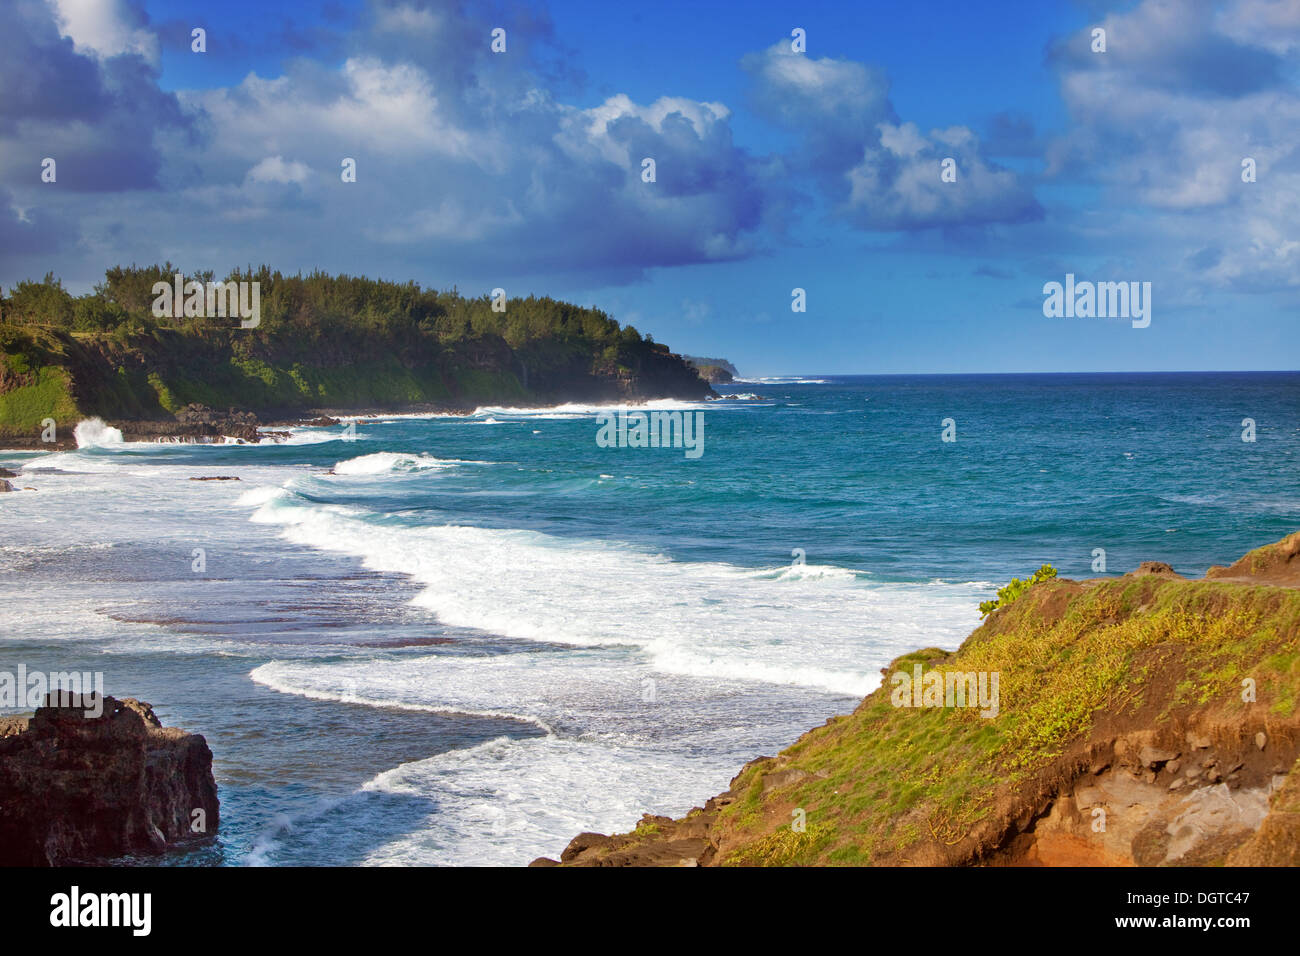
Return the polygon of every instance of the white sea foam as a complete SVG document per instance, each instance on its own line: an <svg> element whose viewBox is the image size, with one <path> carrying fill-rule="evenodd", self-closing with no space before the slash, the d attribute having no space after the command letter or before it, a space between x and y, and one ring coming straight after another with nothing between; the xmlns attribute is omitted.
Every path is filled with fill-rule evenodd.
<svg viewBox="0 0 1300 956"><path fill-rule="evenodd" d="M737 378L733 380L734 384L770 384L777 385L800 384L830 384L829 380L791 376L777 376L771 377Z"/></svg>
<svg viewBox="0 0 1300 956"><path fill-rule="evenodd" d="M681 815L701 793L721 790L734 772L736 756L684 755L675 751L549 737L501 738L407 763L379 773L349 796L320 798L292 814L277 814L258 837L244 862L249 865L271 865L303 859L346 859L370 866L434 865L520 866L541 855L557 857L574 834L584 831L618 832L631 829L644 811Z"/></svg>
<svg viewBox="0 0 1300 956"><path fill-rule="evenodd" d="M66 474L153 477L165 475L175 467L143 463L139 458L132 456L122 456L102 453L107 449L117 450L114 445L88 446L89 451L57 452L31 459L21 465L25 475L43 472L61 472ZM124 443L123 448L130 447Z"/></svg>
<svg viewBox="0 0 1300 956"><path fill-rule="evenodd" d="M235 502L236 506L249 507L258 507L278 498L286 498L291 494L281 487L272 485L251 488L241 493Z"/></svg>
<svg viewBox="0 0 1300 956"><path fill-rule="evenodd" d="M317 427L297 426L286 429L288 437L261 436L257 445L307 445L322 444L343 439L343 432L337 428L326 429ZM360 439L366 436L357 432L356 437ZM241 444L234 440L228 440L232 444Z"/></svg>
<svg viewBox="0 0 1300 956"><path fill-rule="evenodd" d="M590 647L627 646L646 652L654 666L665 673L800 685L857 697L879 684L879 669L898 654L919 646L955 646L978 621L976 607L983 590L973 587L869 583L850 573L775 567L763 573L722 563L683 563L618 543L565 539L529 531L489 529L453 525L404 528L385 523L381 533L364 510L317 505L289 496L267 500L253 515L253 521L283 525L285 537L298 544L355 555L373 570L409 575L423 587L413 602L432 610L442 622L519 639Z"/></svg>
<svg viewBox="0 0 1300 956"><path fill-rule="evenodd" d="M477 695L474 701L436 702L446 696L439 693L433 701L419 684L421 675L428 681L429 673L420 674L416 665L407 659L394 660L350 662L330 666L312 662L274 661L256 668L249 675L252 680L277 691L314 699L376 707L439 713L460 713L474 716L510 719L533 724L548 733L553 730L545 720L535 714L494 709L484 695ZM435 671L447 670L442 664L455 664L454 658L434 658ZM441 672L432 677L439 680Z"/></svg>
<svg viewBox="0 0 1300 956"><path fill-rule="evenodd" d="M377 452L341 461L335 464L333 471L336 475L356 476L361 475L374 475L448 469L456 466L457 462L439 459L428 455L417 455L388 452Z"/></svg>
<svg viewBox="0 0 1300 956"><path fill-rule="evenodd" d="M388 819L424 802L437 809L425 818L392 828L400 835L366 851L365 863L521 864L540 854L557 854L574 833L591 830L628 830L643 811L680 814L707 794L722 788L740 764L845 707L840 699L736 682L658 675L643 655L624 649L591 648L565 651L538 650L499 654L434 653L396 658L377 655L327 661L276 660L251 672L254 681L281 691L315 698L415 710L443 711L529 719L552 732L541 738L505 739L411 763L380 773L350 800L339 816L355 827L361 817L374 832L383 832ZM304 817L294 822L296 842L324 843L339 838L338 823Z"/></svg>
<svg viewBox="0 0 1300 956"><path fill-rule="evenodd" d="M535 408L498 406L483 406L476 409L473 416L489 416L493 418L500 416L559 420L589 418L603 411L613 411L621 408L650 411L655 410L695 410L713 407L705 401L691 401L671 399L662 399L639 403L568 403L552 406Z"/></svg>
<svg viewBox="0 0 1300 956"><path fill-rule="evenodd" d="M433 806L422 823L366 854L367 865L521 865L541 855L557 857L574 834L585 831L618 832L631 829L646 810L680 815L692 806L692 797L722 789L735 768L716 758L686 759L668 752L546 737L529 739L498 739L473 747L402 765L378 775L363 787L365 794L393 799L428 799Z"/></svg>

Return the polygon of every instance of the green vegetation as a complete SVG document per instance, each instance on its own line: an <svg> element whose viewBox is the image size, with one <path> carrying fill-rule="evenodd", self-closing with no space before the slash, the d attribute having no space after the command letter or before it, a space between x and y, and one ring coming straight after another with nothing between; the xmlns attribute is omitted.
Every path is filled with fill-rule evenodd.
<svg viewBox="0 0 1300 956"><path fill-rule="evenodd" d="M996 599L981 602L979 608L982 618L998 608L1007 606L1032 586L1044 581L1057 577L1057 570L1051 566L1044 564L1030 578L1025 580L1014 578L1005 586L998 590Z"/></svg>
<svg viewBox="0 0 1300 956"><path fill-rule="evenodd" d="M455 290L439 292L404 283L318 273L286 276L267 267L231 272L222 282L259 282L261 321L257 328L240 329L238 318L153 317L153 283L171 282L178 269L167 263L148 267L113 267L91 293L74 298L53 275L18 283L0 301L0 431L28 430L48 416L64 424L86 415L133 419L166 418L190 402L286 415L313 408L380 408L422 403L461 404L488 401L536 401L654 397L705 397L709 388L682 359L630 326L622 326L603 312L547 298L510 299L499 312L487 295L469 299ZM195 272L186 280L213 281L212 272Z"/></svg>
<svg viewBox="0 0 1300 956"><path fill-rule="evenodd" d="M696 369L704 380L713 384L730 384L738 373L734 365L725 359L708 358L693 356L683 356L684 360Z"/></svg>
<svg viewBox="0 0 1300 956"><path fill-rule="evenodd" d="M1031 592L1021 587L1000 613L987 619L954 654L931 648L901 657L888 669L999 673L1000 710L996 717L984 719L974 707L893 707L888 680L853 712L809 733L783 753L782 769L800 769L808 774L785 786L764 791L762 777L776 766L770 762L752 765L735 784L736 801L720 810L718 828L726 836L726 864L842 864L924 862L980 835L983 823L991 836L999 798L1041 779L1070 748L1086 740L1103 714L1111 725L1157 726L1209 708L1222 719L1240 718L1248 707L1263 707L1279 718L1293 719L1300 692L1300 590L1235 583L1172 580L1149 576L1082 585L1045 576ZM806 811L807 832L790 832L790 809ZM1242 680L1254 679L1258 704L1242 702Z"/></svg>
<svg viewBox="0 0 1300 956"><path fill-rule="evenodd" d="M802 832L794 830L791 826L786 826L744 847L727 859L726 866L788 866L814 854L828 843L832 835L832 829L827 823L809 825Z"/></svg>

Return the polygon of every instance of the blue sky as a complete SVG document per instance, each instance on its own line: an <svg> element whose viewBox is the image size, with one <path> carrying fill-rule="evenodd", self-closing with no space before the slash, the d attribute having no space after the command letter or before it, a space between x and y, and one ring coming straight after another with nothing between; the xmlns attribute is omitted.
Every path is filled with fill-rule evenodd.
<svg viewBox="0 0 1300 956"><path fill-rule="evenodd" d="M566 0L526 5L393 0L336 0L322 4L137 0L15 0L0 38L0 285L53 271L82 292L115 263L171 260L190 270L266 262L278 268L367 274L478 293L548 294L598 306L680 351L729 357L747 374L1296 368L1300 330L1300 0L841 4L662 2L639 6ZM1118 319L1045 318L1042 287L1070 272L1082 280L1151 282L1152 322L1144 329ZM41 158L58 159L58 181L40 183ZM357 159L357 183L340 182L341 158ZM190 30L207 30L207 52L190 51ZM506 53L489 50L493 27L506 29ZM807 312L791 312L793 288L806 289ZM656 182L641 181L641 159L655 158ZM952 157L957 181L941 181L941 161ZM1255 160L1256 181L1242 182L1241 161ZM794 28L805 31L806 51L790 48ZM1106 30L1106 51L1094 51L1093 28Z"/></svg>

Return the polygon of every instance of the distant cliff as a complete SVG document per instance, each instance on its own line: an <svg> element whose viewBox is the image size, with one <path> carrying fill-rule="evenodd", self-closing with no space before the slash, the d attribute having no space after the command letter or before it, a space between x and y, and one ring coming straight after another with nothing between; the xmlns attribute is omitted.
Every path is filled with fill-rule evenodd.
<svg viewBox="0 0 1300 956"><path fill-rule="evenodd" d="M102 698L102 706L86 707L89 699L74 698L74 705L38 707L33 718L0 718L0 866L49 866L99 861L128 854L153 854L216 834L219 821L218 796L211 768L212 755L203 737L173 728L163 728L149 705L130 699Z"/></svg>
<svg viewBox="0 0 1300 956"><path fill-rule="evenodd" d="M616 836L580 833L563 852L561 864L585 866L774 865L951 865L996 864L1066 866L1300 865L1300 536L1299 532L1189 581L1164 564L1149 561L1124 577L1083 581L1045 580L994 610L954 653L932 647L905 655L887 667L883 684L853 711L808 732L777 756L758 757L743 768L725 791L679 819L646 815L634 831ZM899 691L902 676L942 687L964 675L987 675L997 703L989 713L938 696L930 702Z"/></svg>
<svg viewBox="0 0 1300 956"><path fill-rule="evenodd" d="M426 405L455 408L490 402L537 404L567 401L635 401L656 398L702 399L713 395L711 388L682 357L601 312L546 298L474 298L398 283L344 276L286 276L268 269L231 274L227 282L258 283L260 308L256 327L242 328L239 318L176 315L154 316L153 283L173 280L173 266L113 268L93 294L73 298L55 278L17 284L0 303L0 435L29 435L48 418L67 428L89 415L112 420L169 420L188 404L254 412L263 419L298 416L315 409L366 410Z"/></svg>
<svg viewBox="0 0 1300 956"><path fill-rule="evenodd" d="M683 359L698 371L701 377L711 384L730 384L739 373L734 365L726 359L710 358L683 355Z"/></svg>

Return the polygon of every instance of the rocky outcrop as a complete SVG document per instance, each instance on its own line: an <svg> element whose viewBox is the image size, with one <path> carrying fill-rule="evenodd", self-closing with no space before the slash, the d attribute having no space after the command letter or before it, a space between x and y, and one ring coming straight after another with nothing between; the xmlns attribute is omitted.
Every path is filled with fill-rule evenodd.
<svg viewBox="0 0 1300 956"><path fill-rule="evenodd" d="M178 424L195 429L196 434L218 437L230 437L243 441L256 443L259 439L258 429L259 418L251 412L243 412L232 408L222 413L200 404L190 403L175 414Z"/></svg>
<svg viewBox="0 0 1300 956"><path fill-rule="evenodd" d="M1207 580L1239 581L1288 587L1300 587L1300 532L1296 532L1278 542L1253 550L1228 567L1212 566L1206 573Z"/></svg>
<svg viewBox="0 0 1300 956"><path fill-rule="evenodd" d="M1280 789L1276 789L1270 801L1269 813L1256 833L1227 857L1226 864L1230 866L1300 866L1300 772L1300 768L1293 767Z"/></svg>
<svg viewBox="0 0 1300 956"><path fill-rule="evenodd" d="M733 375L725 369L717 366L704 366L697 369L700 376L711 385L718 384L731 384L733 381Z"/></svg>
<svg viewBox="0 0 1300 956"><path fill-rule="evenodd" d="M210 751L203 736L161 726L150 705L136 700L71 696L60 702L52 693L32 717L0 720L0 866L47 866L91 862L129 854L158 854L179 845L210 838L218 831L219 807Z"/></svg>
<svg viewBox="0 0 1300 956"><path fill-rule="evenodd" d="M695 369L703 380L711 385L718 384L731 384L738 373L734 365L725 359L708 358L693 356L683 356L684 360Z"/></svg>
<svg viewBox="0 0 1300 956"><path fill-rule="evenodd" d="M1284 789L1299 746L1294 725L1278 723L1272 734L1242 726L1222 725L1189 730L1179 738L1166 729L1160 737L1153 731L1131 733L1114 740L1110 750L1096 748L1091 767L1060 788L1044 814L984 860L994 864L1061 866L1164 866L1215 865L1256 839L1264 824L1278 828L1276 798ZM1300 846L1291 846L1293 862Z"/></svg>
<svg viewBox="0 0 1300 956"><path fill-rule="evenodd" d="M1125 577L1136 577L1153 576L1174 579L1183 578L1168 563L1155 561L1142 561L1136 569L1127 573Z"/></svg>

